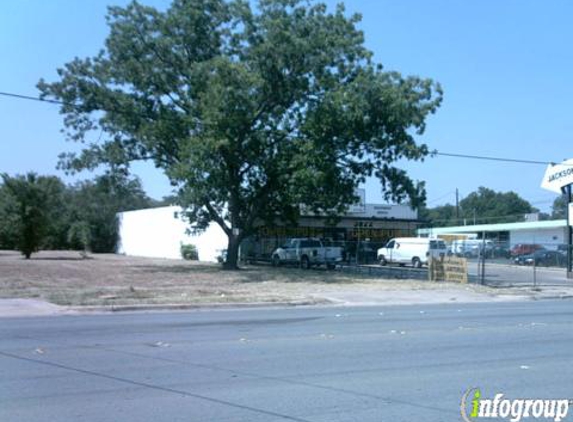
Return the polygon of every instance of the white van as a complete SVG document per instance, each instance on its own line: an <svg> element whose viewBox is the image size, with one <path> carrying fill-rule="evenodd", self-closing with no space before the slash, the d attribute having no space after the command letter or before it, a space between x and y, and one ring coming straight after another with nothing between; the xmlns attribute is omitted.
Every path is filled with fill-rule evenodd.
<svg viewBox="0 0 573 422"><path fill-rule="evenodd" d="M428 264L429 256L434 257L445 256L448 252L447 247L444 241L440 239L420 238L394 238L389 241L385 247L378 249L377 255L380 265L385 265L390 263L394 263L402 265L411 265L418 268Z"/></svg>

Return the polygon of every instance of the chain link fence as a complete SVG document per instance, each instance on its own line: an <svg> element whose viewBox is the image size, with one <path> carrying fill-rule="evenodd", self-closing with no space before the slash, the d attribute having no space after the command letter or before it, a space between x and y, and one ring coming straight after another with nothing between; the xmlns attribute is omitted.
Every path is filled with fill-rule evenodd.
<svg viewBox="0 0 573 422"><path fill-rule="evenodd" d="M467 263L467 276L470 283L482 284L494 287L562 285L573 282L567 278L568 246L557 242L539 242L533 239L519 243L501 242L492 240L472 239L473 240L443 242L440 255L464 258ZM381 266L381 255L388 241L345 241L326 238L320 239L324 248L329 249L330 253L339 254L336 267L337 271L365 274L385 278L429 280L427 256L421 256L421 266L412 258L403 262L384 262ZM273 253L289 238L262 238L243 242L241 249L241 261L250 264L271 264ZM297 262L292 261L289 266L297 266ZM315 265L314 268L325 268L326 266Z"/></svg>
<svg viewBox="0 0 573 422"><path fill-rule="evenodd" d="M484 241L478 246L474 245L462 254L468 261L468 272L471 282L492 286L508 287L513 286L537 286L562 285L572 282L567 277L567 264L571 256L568 245L554 242L541 242L531 239L531 240L519 243Z"/></svg>

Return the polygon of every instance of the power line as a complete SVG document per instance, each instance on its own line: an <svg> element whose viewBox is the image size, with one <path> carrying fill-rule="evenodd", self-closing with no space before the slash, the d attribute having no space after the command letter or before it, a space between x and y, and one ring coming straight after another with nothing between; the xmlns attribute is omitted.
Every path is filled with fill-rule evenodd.
<svg viewBox="0 0 573 422"><path fill-rule="evenodd" d="M0 96L4 96L14 98L26 100L30 100L34 101L60 105L67 105L67 103L61 101L48 99L44 99L39 97L35 97L27 95L13 93L5 92L0 92Z"/></svg>
<svg viewBox="0 0 573 422"><path fill-rule="evenodd" d="M427 205L437 202L445 198L450 196L451 195L456 193L455 191L451 191L431 201L426 204Z"/></svg>
<svg viewBox="0 0 573 422"><path fill-rule="evenodd" d="M431 151L431 155L444 156L458 158L464 158L471 159L492 161L503 162L508 162L525 164L546 165L555 165L555 162L543 161L528 160L508 158L499 157L483 156L465 154L451 153L441 152L437 150Z"/></svg>
<svg viewBox="0 0 573 422"><path fill-rule="evenodd" d="M489 161L502 162L539 165L555 165L555 162L518 159L501 157L485 156L444 152L435 149L429 153L433 156L440 156L456 158L460 158ZM51 99L47 99L21 94L0 91L0 96L14 98L31 101L42 102L59 105L64 105L76 107L79 107L79 105ZM573 166L573 164L561 164L567 166Z"/></svg>

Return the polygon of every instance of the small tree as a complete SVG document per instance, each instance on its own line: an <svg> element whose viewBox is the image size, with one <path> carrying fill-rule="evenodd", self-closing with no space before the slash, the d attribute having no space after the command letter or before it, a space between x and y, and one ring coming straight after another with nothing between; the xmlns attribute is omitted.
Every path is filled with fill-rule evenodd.
<svg viewBox="0 0 573 422"><path fill-rule="evenodd" d="M72 223L68 231L68 243L73 247L81 246L82 252L82 256L86 258L90 248L91 235L91 231L89 223L85 221L79 221Z"/></svg>
<svg viewBox="0 0 573 422"><path fill-rule="evenodd" d="M19 176L11 177L6 174L2 174L4 185L7 191L14 201L16 209L15 219L17 240L16 244L19 251L28 259L33 253L38 251L40 247L48 228L48 211L49 195L42 187L42 177L38 177L35 173L29 173L25 176Z"/></svg>
<svg viewBox="0 0 573 422"><path fill-rule="evenodd" d="M181 254L183 259L188 260L198 260L199 258L198 254L198 250L196 246L192 244L182 244L180 248Z"/></svg>

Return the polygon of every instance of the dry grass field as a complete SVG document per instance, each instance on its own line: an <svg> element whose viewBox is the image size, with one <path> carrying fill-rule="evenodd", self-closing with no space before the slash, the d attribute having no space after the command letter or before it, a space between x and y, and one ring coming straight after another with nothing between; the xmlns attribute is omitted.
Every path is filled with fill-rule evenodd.
<svg viewBox="0 0 573 422"><path fill-rule="evenodd" d="M406 280L388 280L333 271L317 270L306 271L295 268L274 268L266 266L250 266L238 271L223 271L219 265L187 261L130 257L110 254L92 254L89 259L82 259L78 252L64 251L40 252L27 261L15 251L0 251L0 298L39 298L58 305L81 306L102 306L152 304L258 303L321 303L328 294L349 290L360 293L406 290L458 290L463 289L488 293L482 287Z"/></svg>

